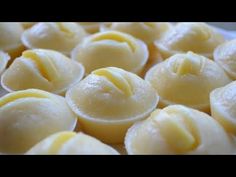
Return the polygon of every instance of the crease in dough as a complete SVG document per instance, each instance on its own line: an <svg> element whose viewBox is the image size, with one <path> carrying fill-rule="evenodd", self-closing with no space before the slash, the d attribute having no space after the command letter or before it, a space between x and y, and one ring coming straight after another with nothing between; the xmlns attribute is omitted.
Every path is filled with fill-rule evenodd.
<svg viewBox="0 0 236 177"><path fill-rule="evenodd" d="M34 49L32 50L27 50L23 52L21 57L15 59L15 60L7 70L3 74L1 79L1 83L4 89L10 92L14 91L27 89L31 88L35 88L40 89L54 93L64 95L67 89L82 79L85 71L83 65L78 62L74 61L70 59L64 55L56 51L45 49Z"/></svg>
<svg viewBox="0 0 236 177"><path fill-rule="evenodd" d="M173 105L165 108L161 110L159 109L153 112L149 118L143 121L134 124L128 131L125 138L125 144L128 154L231 154L235 151L235 147L233 143L232 138L228 135L220 124L208 115L202 112L180 105Z"/></svg>
<svg viewBox="0 0 236 177"><path fill-rule="evenodd" d="M154 66L146 73L145 80L151 83L151 84L156 90L156 91L160 96L160 102L159 106L163 108L164 107L170 105L177 104L181 104L209 113L210 111L210 103L209 96L210 92L216 88L224 86L232 81L227 75L222 68L218 66L215 62L203 56L196 54L192 52L188 52L183 54L176 54L162 62Z"/></svg>
<svg viewBox="0 0 236 177"><path fill-rule="evenodd" d="M41 154L46 155L119 155L119 153L114 149L110 146L103 143L95 138L85 134L81 132L78 133L67 131L63 132L59 132L51 135L38 143L34 146L27 152L26 151L26 155L37 155Z"/></svg>
<svg viewBox="0 0 236 177"><path fill-rule="evenodd" d="M135 122L146 118L157 106L159 98L155 91L150 84L134 74L118 68L112 67L108 67L106 68L102 68L94 71L67 91L66 96L67 102L71 108L78 116L81 127L83 131L107 143L114 144L119 144L123 143L124 136L128 128Z"/></svg>
<svg viewBox="0 0 236 177"><path fill-rule="evenodd" d="M224 37L213 28L205 23L193 22L180 22L182 23L178 23L166 33L165 34L161 39L156 41L155 44L164 59L165 59L175 54L189 52L187 51L191 51L193 52L211 59L213 58L213 52L216 47L221 44L225 41Z"/></svg>
<svg viewBox="0 0 236 177"><path fill-rule="evenodd" d="M77 121L77 117L71 110L67 104L64 97L59 96L48 92L36 89L27 89L27 90L12 92L14 93L9 93L0 98L0 152L6 154L20 154L24 153L35 144L51 134L61 131L73 131L76 125Z"/></svg>
<svg viewBox="0 0 236 177"><path fill-rule="evenodd" d="M118 67L126 70L131 72L139 74L143 69L148 59L149 53L146 44L140 40L137 39L128 34L120 32L114 31L108 31L106 32L99 32L87 37L73 49L72 54L71 52L72 59L78 61L84 65L86 73L87 74L91 73L94 70L105 67Z"/></svg>

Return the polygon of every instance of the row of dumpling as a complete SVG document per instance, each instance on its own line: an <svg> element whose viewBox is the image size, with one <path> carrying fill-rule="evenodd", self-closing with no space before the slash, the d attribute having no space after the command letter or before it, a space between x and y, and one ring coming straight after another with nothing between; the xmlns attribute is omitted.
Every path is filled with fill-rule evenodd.
<svg viewBox="0 0 236 177"><path fill-rule="evenodd" d="M1 44L0 48L10 54L14 60L15 56L20 56L23 50L39 48L56 50L70 57L74 60L81 62L85 66L86 74L94 70L102 67L113 66L119 67L124 69L142 75L152 65L175 54L191 51L209 58L213 58L213 52L216 46L224 42L224 38L211 27L204 23L177 23L177 25L173 25L169 23L136 23L131 23L47 23L37 23L25 30L19 23L1 23Z"/></svg>
<svg viewBox="0 0 236 177"><path fill-rule="evenodd" d="M236 77L233 56L233 48L235 41L228 42L224 43L224 38L211 27L204 23L179 23L175 26L168 23L102 23L99 28L97 23L37 23L24 31L22 27L19 23L0 23L0 48L12 57L8 65L14 62L3 75L1 83L5 90L10 91L20 90L30 88L37 88L63 95L69 86L94 70L100 68L112 66L121 68L144 77L146 73L153 65L162 61L176 54L184 54L189 51L212 59L214 54L215 61L234 79ZM39 70L41 74L37 74L36 70ZM37 50L42 49L52 49L50 50ZM100 29L101 33L95 31ZM87 32L96 32L93 34ZM215 51L213 50L220 45ZM73 60L65 60L71 58ZM18 57L15 61L16 55ZM226 52L222 54L222 51Z"/></svg>
<svg viewBox="0 0 236 177"><path fill-rule="evenodd" d="M158 100L160 99L159 107L163 107L174 104L181 104L204 111L209 112L209 93L216 88L221 87L232 81L224 72L223 69L228 73L224 66L222 70L215 62L197 54L203 54L197 51L197 46L193 47L187 42L192 40L187 38L202 39L198 46L218 46L217 40L212 39L213 34L209 35L209 40L201 35L208 35L206 29L213 33L213 29L202 23L180 23L172 28L159 40L164 41L172 32L178 40L188 41L179 43L183 48L183 43L192 50L198 55L191 52L185 53L184 49L174 53L170 52L170 58L155 66L146 74L145 81L133 74L117 68L105 68L98 70L94 69L109 66L116 66L138 74L142 73L145 64L148 65L147 60L153 62L152 59L159 60L159 55L164 59L165 54L151 42L146 41L137 35L137 37L145 41L145 43L125 33L110 31L101 32L84 38L80 44L72 51L72 59L75 52L76 58L74 62L64 55L56 51L37 49L24 51L22 56L16 59L13 63L4 73L2 79L2 83L4 88L9 91L21 90L31 88L37 88L59 94L64 95L67 90L66 100L70 107L79 119L79 124L85 132L96 137L106 143L122 143L127 129L135 122L148 117L152 111L156 108ZM46 119L37 129L37 124L34 128L26 124L24 128L29 126L27 131L43 132L42 134L38 133L37 137L32 133L30 138L26 136L26 143L33 144L47 134L62 130L68 130L68 126L63 128L58 125L59 120L51 120L50 116L47 123ZM41 118L41 111L47 107L46 114L53 115L52 110L52 106L48 105L41 108L38 106L39 111L22 111L23 107L7 109L10 116L23 115L24 121L28 117L36 122ZM15 100L20 101L26 99L45 98L40 95L37 90L26 90L25 93L17 92L12 97L10 94L2 98L5 106ZM219 56L217 61L223 61L223 65L232 67L233 57L232 48L228 50L228 41L216 49L216 57ZM145 23L127 23L124 29L152 29L161 24ZM10 135L12 130L11 127L17 125L21 128L21 123L9 118L7 123ZM20 149L19 144L17 148L15 139L8 138L5 143L14 149ZM68 24L52 24L60 28L60 32L67 34L70 28L65 27ZM200 153L227 153L230 151L220 149L222 151L200 151ZM53 111L60 114L61 122L70 120L64 120L63 117L71 117L64 114L57 109ZM187 36L180 38L181 31L174 33L181 25ZM12 134L25 138L26 132L20 128L18 133ZM230 60L232 61L230 65L225 62L224 55L228 57L229 50L231 51ZM43 32L37 34L47 38L51 35L47 34L48 29ZM88 76L80 82L76 84L75 83L81 80L84 74L84 67ZM158 151L140 151L139 153L158 153ZM151 144L145 143L150 148L156 148ZM60 137L56 142L62 145ZM44 23L39 23L28 30L31 30L36 26ZM8 58L3 52L2 58ZM232 101L228 104L232 106L235 101ZM31 110L31 107L26 106L26 110ZM135 65L129 61L134 61L137 60ZM45 123L51 128L46 128L44 124ZM170 24L163 24L165 28ZM146 34L142 30L139 34ZM11 150L2 150L6 152L11 152ZM40 31L38 26L35 31ZM60 40L52 39L59 43ZM35 105L41 105L36 101ZM51 126L54 122L56 127ZM80 61L83 66L76 61ZM33 108L33 103L29 103ZM28 123L32 126L32 121ZM44 126L45 131L41 131ZM167 132L171 132L167 127ZM132 153L129 149L127 153ZM7 131L3 128L2 132ZM45 22L44 26L49 24ZM87 60L89 64L86 66ZM92 69L88 69L91 65ZM68 90L73 85L75 86ZM17 137L18 140L22 138ZM149 83L154 87L152 88Z"/></svg>
<svg viewBox="0 0 236 177"><path fill-rule="evenodd" d="M81 62L84 66L87 74L94 70L102 67L113 66L119 67L138 74L144 74L143 70L145 71L153 64L169 57L175 54L191 51L209 58L213 58L213 52L216 46L224 42L224 38L211 27L204 23L177 23L177 25L173 25L169 23L152 23L148 22L144 23L90 23L41 23L35 24L28 29L24 30L21 24L17 23L1 23L1 35L0 48L10 54L14 58L21 55L22 51L26 49L48 49L55 50L62 53L75 60Z"/></svg>
<svg viewBox="0 0 236 177"><path fill-rule="evenodd" d="M236 123L235 119L236 113L236 81L214 90L210 94L211 116L198 110L182 105L175 104L167 106L162 109L156 109L160 98L150 84L136 75L121 69L113 67L97 69L80 82L68 90L65 98L61 96L37 89L28 89L7 94L0 98L0 152L6 154L18 153L35 154L118 154L120 153L109 145L125 144L125 151L129 154L236 154Z"/></svg>

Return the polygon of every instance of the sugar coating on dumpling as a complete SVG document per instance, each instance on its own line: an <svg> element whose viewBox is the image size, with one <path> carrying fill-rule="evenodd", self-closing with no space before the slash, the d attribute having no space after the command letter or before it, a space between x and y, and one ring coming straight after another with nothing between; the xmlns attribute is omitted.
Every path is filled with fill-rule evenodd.
<svg viewBox="0 0 236 177"><path fill-rule="evenodd" d="M79 118L81 127L86 133L90 134L107 143L123 143L124 136L127 130L134 122L145 118L156 108L159 98L155 91L150 84L134 74L118 68L112 67L99 69L94 71L80 82L67 91L66 95L66 99L69 105Z"/></svg>
<svg viewBox="0 0 236 177"><path fill-rule="evenodd" d="M179 23L165 34L161 39L156 41L155 43L158 49L161 53L163 58L167 58L177 53L182 53L190 51L192 51L198 54L203 55L209 58L213 58L213 52L214 50L217 46L225 41L223 36L210 26L205 23L201 23L197 22L193 23L187 22L181 22L183 23Z"/></svg>
<svg viewBox="0 0 236 177"><path fill-rule="evenodd" d="M108 30L112 30L119 31L130 34L131 35L143 41L147 44L149 44L162 37L164 33L168 31L172 26L170 23L162 22L115 22L107 25L108 27L105 26L103 31Z"/></svg>
<svg viewBox="0 0 236 177"><path fill-rule="evenodd" d="M0 51L0 77L1 75L5 69L9 60L10 60L10 56L6 53L2 51Z"/></svg>
<svg viewBox="0 0 236 177"><path fill-rule="evenodd" d="M37 48L50 49L58 51L63 53L67 55L69 55L71 51L87 34L83 28L76 23L68 22L41 22L36 24L30 28L24 31L24 32L21 39L24 45L28 48L33 49Z"/></svg>
<svg viewBox="0 0 236 177"><path fill-rule="evenodd" d="M128 154L229 154L235 152L235 148L233 144L232 140L224 130L222 126L210 116L202 112L180 105L174 105L165 108L161 110L159 109L153 112L149 118L141 122L134 124L128 131L125 138L125 143Z"/></svg>
<svg viewBox="0 0 236 177"><path fill-rule="evenodd" d="M216 89L211 92L210 97L211 111L212 117L213 117L220 123L221 123L225 130L234 135L236 135L236 81L235 81L223 87L219 88Z"/></svg>
<svg viewBox="0 0 236 177"><path fill-rule="evenodd" d="M21 42L21 36L24 31L24 30L20 23L10 22L1 22L0 25L0 50L1 50L8 53L13 59L18 56L20 55L20 54L24 49L24 47L22 43Z"/></svg>
<svg viewBox="0 0 236 177"><path fill-rule="evenodd" d="M148 57L148 50L146 44L130 35L121 32L111 31L103 32L96 33L86 38L80 43L74 49L71 54L72 58L73 59L80 62L85 66L85 70L87 74L91 73L93 70L105 67L109 67L112 66L121 68L134 73L140 73L147 61Z"/></svg>
<svg viewBox="0 0 236 177"><path fill-rule="evenodd" d="M163 62L156 65L149 70L145 76L145 80L149 81L156 90L160 97L160 106L164 107L165 106L175 104L181 104L197 109L208 112L210 107L209 102L209 96L210 92L216 88L221 87L227 84L231 81L224 71L213 61L203 56L198 55L191 52L183 54L177 54L167 59Z"/></svg>
<svg viewBox="0 0 236 177"><path fill-rule="evenodd" d="M61 131L73 131L75 127L77 121L77 117L71 110L63 97L46 92L41 90L33 89L29 89L22 91L17 91L6 95L0 98L0 152L9 154L14 153L24 153L30 148L37 143L51 134Z"/></svg>
<svg viewBox="0 0 236 177"><path fill-rule="evenodd" d="M63 132L59 132L49 136L31 148L26 154L29 155L41 155L39 154L48 155L100 155L118 155L119 153L114 149L108 145L105 144L95 138L85 134L81 132L76 134L75 132L65 131Z"/></svg>
<svg viewBox="0 0 236 177"><path fill-rule="evenodd" d="M77 62L72 60L59 52L51 50L43 49L35 49L31 50L27 50L23 52L21 57L15 59L8 69L3 73L1 80L2 85L6 90L11 91L22 90L30 88L35 88L40 89L59 94L64 94L67 89L74 84L82 79L84 75L84 68L81 64Z"/></svg>
<svg viewBox="0 0 236 177"><path fill-rule="evenodd" d="M220 45L215 49L214 54L214 59L226 72L233 80L236 80L236 39L230 41L228 41Z"/></svg>

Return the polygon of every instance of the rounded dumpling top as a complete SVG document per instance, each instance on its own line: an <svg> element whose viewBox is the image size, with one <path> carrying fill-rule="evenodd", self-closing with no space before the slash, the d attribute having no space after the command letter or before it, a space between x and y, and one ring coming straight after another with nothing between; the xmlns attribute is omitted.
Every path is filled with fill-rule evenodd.
<svg viewBox="0 0 236 177"><path fill-rule="evenodd" d="M235 81L223 87L219 88L216 89L211 92L210 96L211 110L212 116L224 126L225 130L235 135L236 135L236 81Z"/></svg>
<svg viewBox="0 0 236 177"><path fill-rule="evenodd" d="M20 23L10 22L1 22L0 25L0 50L2 50L8 53L12 56L14 57L18 55L18 54L23 48L23 46L21 42L21 36L24 31L24 30L21 24Z"/></svg>
<svg viewBox="0 0 236 177"><path fill-rule="evenodd" d="M76 23L68 22L59 22L55 23L51 22L41 22L36 24L30 28L24 31L24 32L21 39L24 45L30 49L39 48L56 50L63 53L67 55L69 55L71 51L87 34L83 28Z"/></svg>
<svg viewBox="0 0 236 177"><path fill-rule="evenodd" d="M147 114L155 108L157 104L158 97L151 85L136 75L121 69L113 67L99 69L94 71L84 79L69 90L66 94L67 99L69 104L75 112L83 117L84 116L90 119L100 120L107 121L115 121L126 120L126 119L142 117Z"/></svg>
<svg viewBox="0 0 236 177"><path fill-rule="evenodd" d="M160 38L163 34L169 30L172 26L170 23L156 22L115 22L108 25L107 30L114 30L124 32L129 34L143 41L147 44L149 44ZM104 29L106 29L105 26Z"/></svg>
<svg viewBox="0 0 236 177"><path fill-rule="evenodd" d="M215 49L214 54L214 59L227 73L233 80L236 80L236 39L230 41L228 41L220 45Z"/></svg>
<svg viewBox="0 0 236 177"><path fill-rule="evenodd" d="M34 49L32 50L27 50L23 52L21 57L15 59L15 60L5 72L3 73L1 83L4 88L9 91L13 91L26 89L31 88L36 88L59 94L63 94L71 86L82 79L84 74L84 67L79 63L70 59L64 55L59 52L51 50L41 49Z"/></svg>
<svg viewBox="0 0 236 177"><path fill-rule="evenodd" d="M190 51L194 52L198 54L203 55L209 58L213 58L213 52L216 47L220 44L224 42L224 39L222 35L217 32L210 26L205 23L194 23L184 22L180 23L179 23L169 31L159 40L155 43L158 49L161 53L163 58L167 58L177 53L182 53Z"/></svg>
<svg viewBox="0 0 236 177"><path fill-rule="evenodd" d="M0 51L0 76L5 69L9 60L10 60L10 56L6 53L2 51Z"/></svg>
<svg viewBox="0 0 236 177"><path fill-rule="evenodd" d="M177 54L167 59L163 62L156 65L149 70L145 76L145 80L149 81L156 90L160 97L160 102L162 106L165 106L173 104L181 104L205 111L209 111L209 96L210 92L216 88L221 87L227 84L231 81L224 71L214 61L199 55L189 52L185 54Z"/></svg>
<svg viewBox="0 0 236 177"><path fill-rule="evenodd" d="M19 91L7 94L0 98L0 153L24 153L35 144L48 136L53 133L61 131L72 131L75 127L77 120L76 116L71 110L68 106L64 98L60 96L49 93L41 90L33 89L27 89L29 90Z"/></svg>
<svg viewBox="0 0 236 177"><path fill-rule="evenodd" d="M202 112L180 105L174 105L165 108L162 110L157 110L152 113L150 117L142 122L137 123L132 126L128 131L126 135L125 142L126 149L129 154L229 154L236 150L231 139L217 121L216 121L208 115Z"/></svg>
<svg viewBox="0 0 236 177"><path fill-rule="evenodd" d="M67 131L65 132L61 132L51 135L37 144L29 150L26 154L30 155L43 154L45 155L48 154L69 155L67 154L82 155L92 155L90 154L99 155L97 154L106 155L117 155L119 154L116 150L111 147L92 137L81 132L77 134L74 132Z"/></svg>
<svg viewBox="0 0 236 177"><path fill-rule="evenodd" d="M135 38L130 35L124 33L113 31L107 31L103 32L96 33L84 39L72 52L72 59L81 62L85 67L86 73L88 74L94 70L99 68L108 67L112 66L121 68L135 73L140 73L147 61L148 57L148 50L146 45L141 41Z"/></svg>
<svg viewBox="0 0 236 177"><path fill-rule="evenodd" d="M145 81L141 78L134 74L118 68L112 67L102 68L94 71L80 82L67 91L66 96L66 100L71 108L78 116L83 131L107 143L114 144L123 143L125 134L127 130L135 121L144 119L156 108L159 98L155 91L148 82Z"/></svg>
<svg viewBox="0 0 236 177"><path fill-rule="evenodd" d="M9 49L10 50L16 48L20 45L21 45L21 36L24 30L23 29L20 23L6 22L1 22L0 25L0 49L6 51L7 53Z"/></svg>

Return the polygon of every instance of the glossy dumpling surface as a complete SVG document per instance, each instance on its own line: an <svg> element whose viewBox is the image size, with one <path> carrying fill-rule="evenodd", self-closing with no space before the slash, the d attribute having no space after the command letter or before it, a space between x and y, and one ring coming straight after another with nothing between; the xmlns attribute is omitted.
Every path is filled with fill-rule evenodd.
<svg viewBox="0 0 236 177"><path fill-rule="evenodd" d="M177 53L182 53L190 51L194 52L198 54L203 55L209 58L213 58L213 52L215 48L219 45L224 42L224 38L221 34L217 32L210 26L205 23L199 23L181 22L183 23L179 23L164 35L161 39L156 41L156 45L164 58L167 58Z"/></svg>
<svg viewBox="0 0 236 177"><path fill-rule="evenodd" d="M145 81L136 75L118 68L113 67L109 67L96 70L66 92L66 100L72 109L79 117L82 129L86 132L108 143L122 143L126 131L135 121L143 119L149 115L151 111L153 111L157 105L159 99L155 91L148 82Z"/></svg>
<svg viewBox="0 0 236 177"><path fill-rule="evenodd" d="M87 34L83 28L76 23L68 22L59 22L55 23L51 22L41 22L34 25L30 28L24 31L24 32L21 39L24 45L28 48L32 49L39 48L56 50L63 53L67 55L69 55L71 51Z"/></svg>
<svg viewBox="0 0 236 177"><path fill-rule="evenodd" d="M222 125L226 130L227 131L235 135L236 135L236 81L235 81L223 87L219 88L218 88L212 91L210 95L211 111L212 117L213 117L222 124Z"/></svg>
<svg viewBox="0 0 236 177"><path fill-rule="evenodd" d="M109 30L114 30L124 32L129 34L143 41L147 44L149 44L162 37L164 33L168 31L172 26L170 23L152 22L115 22L107 25L110 26L106 29Z"/></svg>
<svg viewBox="0 0 236 177"><path fill-rule="evenodd" d="M236 80L236 39L230 41L228 41L220 45L215 49L214 54L214 59L226 72L233 80Z"/></svg>
<svg viewBox="0 0 236 177"><path fill-rule="evenodd" d="M222 68L218 66L215 62L205 57L190 52L183 54L177 54L154 66L146 73L145 80L150 82L160 96L160 103L163 107L168 105L175 104L181 104L197 109L204 111L209 112L209 96L210 92L216 88L221 87L227 84L231 81Z"/></svg>
<svg viewBox="0 0 236 177"><path fill-rule="evenodd" d="M20 54L24 49L24 47L21 41L21 35L23 34L24 30L20 23L10 22L1 22L0 25L0 50L1 50L8 53L13 59L18 56L20 55Z"/></svg>
<svg viewBox="0 0 236 177"><path fill-rule="evenodd" d="M105 67L109 67L112 66L121 68L131 72L138 73L142 70L147 61L148 57L148 50L146 44L130 35L124 33L113 31L109 31L105 32L96 33L86 38L73 50L71 55L74 60L78 61L84 65L87 74L91 73L93 70Z"/></svg>
<svg viewBox="0 0 236 177"><path fill-rule="evenodd" d="M40 89L59 94L63 94L71 86L82 79L84 74L84 68L81 64L70 59L64 55L59 52L50 50L42 49L35 49L31 50L27 50L23 52L21 57L17 58L4 73L1 81L4 88L9 91L13 91L22 90L30 88L35 88Z"/></svg>
<svg viewBox="0 0 236 177"><path fill-rule="evenodd" d="M105 144L95 138L80 132L80 133L76 134L75 132L65 131L67 132L61 132L51 135L45 139L38 143L33 147L25 154L30 155L37 155L41 154L48 155L46 154L63 155L94 155L118 155L119 153L114 149L108 145Z"/></svg>
<svg viewBox="0 0 236 177"><path fill-rule="evenodd" d="M162 110L157 110L153 112L149 118L132 126L128 131L126 135L125 142L126 147L128 154L227 154L235 152L235 148L233 144L232 140L224 130L222 126L210 116L202 112L180 105L174 105L165 108Z"/></svg>
<svg viewBox="0 0 236 177"><path fill-rule="evenodd" d="M60 96L49 93L41 90L33 89L27 89L29 90L19 91L7 94L0 98L0 152L9 154L12 153L24 153L35 144L37 143L51 134L61 131L72 131L75 127L77 120L76 116L71 110L68 106L64 98Z"/></svg>

